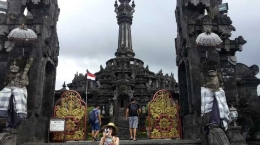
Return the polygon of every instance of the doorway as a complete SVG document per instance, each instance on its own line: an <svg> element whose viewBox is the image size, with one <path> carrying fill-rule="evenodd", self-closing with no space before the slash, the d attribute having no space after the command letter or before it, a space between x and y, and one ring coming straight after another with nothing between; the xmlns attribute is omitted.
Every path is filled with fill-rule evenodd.
<svg viewBox="0 0 260 145"><path fill-rule="evenodd" d="M118 111L118 117L125 117L125 113L128 105L129 105L129 96L127 95L120 95L118 101L118 109L117 107Z"/></svg>

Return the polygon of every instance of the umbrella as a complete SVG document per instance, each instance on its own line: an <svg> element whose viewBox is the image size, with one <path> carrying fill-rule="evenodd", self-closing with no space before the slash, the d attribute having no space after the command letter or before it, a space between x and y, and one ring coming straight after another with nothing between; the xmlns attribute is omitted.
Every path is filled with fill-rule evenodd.
<svg viewBox="0 0 260 145"><path fill-rule="evenodd" d="M13 29L10 33L9 32L8 39L11 41L24 41L22 42L26 41L28 42L37 40L37 35L33 30L26 28L24 24L22 24L22 26L18 28ZM24 47L23 49L23 56L24 54Z"/></svg>
<svg viewBox="0 0 260 145"><path fill-rule="evenodd" d="M214 47L222 43L223 42L220 37L216 34L212 32L206 31L208 32L202 33L196 38L196 44L200 46L207 46L212 47L212 46Z"/></svg>
<svg viewBox="0 0 260 145"><path fill-rule="evenodd" d="M208 31L207 32L199 34L200 35L196 38L196 42L197 46L200 46L212 48L213 46L213 48L219 45L223 42L221 38L216 34L212 32ZM206 52L206 59L207 57L207 50Z"/></svg>

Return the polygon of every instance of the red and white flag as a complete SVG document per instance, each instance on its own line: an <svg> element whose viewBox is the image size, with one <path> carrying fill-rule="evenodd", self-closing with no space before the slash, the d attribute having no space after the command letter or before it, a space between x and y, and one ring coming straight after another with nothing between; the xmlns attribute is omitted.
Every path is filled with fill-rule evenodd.
<svg viewBox="0 0 260 145"><path fill-rule="evenodd" d="M87 70L87 74L85 75L87 75L87 79L95 80L96 76L95 75L91 73Z"/></svg>

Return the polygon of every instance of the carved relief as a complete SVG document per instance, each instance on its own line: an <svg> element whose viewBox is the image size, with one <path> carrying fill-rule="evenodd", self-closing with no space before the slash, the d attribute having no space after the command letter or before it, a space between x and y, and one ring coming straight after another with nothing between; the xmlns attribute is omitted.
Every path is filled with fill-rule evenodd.
<svg viewBox="0 0 260 145"><path fill-rule="evenodd" d="M5 47L7 52L8 52L12 50L14 46L15 43L14 42L6 41L5 40L5 44L4 49Z"/></svg>
<svg viewBox="0 0 260 145"><path fill-rule="evenodd" d="M232 65L236 65L237 60L236 56L228 56L228 63L229 61Z"/></svg>
<svg viewBox="0 0 260 145"><path fill-rule="evenodd" d="M45 5L49 5L50 4L50 0L44 0Z"/></svg>
<svg viewBox="0 0 260 145"><path fill-rule="evenodd" d="M6 25L0 25L0 35L5 35L9 33L8 26Z"/></svg>
<svg viewBox="0 0 260 145"><path fill-rule="evenodd" d="M192 11L188 13L188 18L187 16L188 20L188 24L196 24L197 22L197 20L200 14L197 12Z"/></svg>
<svg viewBox="0 0 260 145"><path fill-rule="evenodd" d="M219 21L219 25L231 25L232 23L232 21L229 16L225 15L223 15L219 14L218 17Z"/></svg>
<svg viewBox="0 0 260 145"><path fill-rule="evenodd" d="M252 72L252 75L255 77L259 72L259 67L257 65L253 65L249 67Z"/></svg>
<svg viewBox="0 0 260 145"><path fill-rule="evenodd" d="M188 6L189 3L195 6L199 5L201 3L206 6L209 7L210 5L210 0L184 0L183 4L186 6Z"/></svg>
<svg viewBox="0 0 260 145"><path fill-rule="evenodd" d="M41 34L41 25L34 25L32 29L33 29L36 34L39 35Z"/></svg>
<svg viewBox="0 0 260 145"><path fill-rule="evenodd" d="M188 28L188 35L191 36L195 35L196 33L196 26L194 25L189 25Z"/></svg>
<svg viewBox="0 0 260 145"><path fill-rule="evenodd" d="M25 63L23 59L14 59L14 60L11 64L10 69L10 73L8 73L7 77L5 82L6 86L11 87L18 87L22 88L28 85L29 83L28 72L30 68L33 61L33 58L29 58L31 59L28 59L24 67L23 63L24 64Z"/></svg>
<svg viewBox="0 0 260 145"><path fill-rule="evenodd" d="M221 34L221 38L224 38L231 37L231 32L236 30L234 26L230 25L229 26L225 25L219 25L219 33Z"/></svg>
<svg viewBox="0 0 260 145"><path fill-rule="evenodd" d="M6 22L6 14L0 13L0 22L1 24Z"/></svg>
<svg viewBox="0 0 260 145"><path fill-rule="evenodd" d="M51 52L51 49L49 45L50 45L50 38L45 38L45 45L43 47L43 56L48 57L46 56L50 56Z"/></svg>
<svg viewBox="0 0 260 145"><path fill-rule="evenodd" d="M225 133L222 129L218 128L210 128L210 130L208 136L208 145L229 145L230 143Z"/></svg>
<svg viewBox="0 0 260 145"><path fill-rule="evenodd" d="M13 13L11 14L19 15L21 10L22 1L20 0L19 1L15 0L10 0L9 3L8 13Z"/></svg>
<svg viewBox="0 0 260 145"><path fill-rule="evenodd" d="M205 16L201 18L201 23L204 25L212 25L212 19L209 15L205 15Z"/></svg>
<svg viewBox="0 0 260 145"><path fill-rule="evenodd" d="M204 87L209 88L215 91L218 91L219 88L223 86L223 82L221 73L218 69L218 63L216 62L213 61L209 62L203 62L202 66L201 64L202 73L201 71L202 85Z"/></svg>
<svg viewBox="0 0 260 145"><path fill-rule="evenodd" d="M39 4L41 0L31 0L33 4Z"/></svg>
<svg viewBox="0 0 260 145"><path fill-rule="evenodd" d="M205 32L211 32L212 30L212 25L203 25L202 27L202 31Z"/></svg>

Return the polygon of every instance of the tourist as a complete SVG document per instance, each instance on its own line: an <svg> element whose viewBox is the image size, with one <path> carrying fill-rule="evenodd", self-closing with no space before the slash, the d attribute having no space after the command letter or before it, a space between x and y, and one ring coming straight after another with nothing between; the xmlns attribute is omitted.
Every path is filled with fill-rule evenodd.
<svg viewBox="0 0 260 145"><path fill-rule="evenodd" d="M96 104L94 109L90 112L90 118L89 116L91 127L92 125L92 137L94 141L97 141L97 137L99 134L101 123L100 108L99 104ZM95 117L92 117L92 115L93 113L94 114L93 116ZM91 121L91 119L93 120L95 121Z"/></svg>
<svg viewBox="0 0 260 145"><path fill-rule="evenodd" d="M128 140L132 140L137 141L136 136L136 130L138 126L138 116L140 112L141 114L141 109L139 105L136 102L134 98L131 98L131 102L128 106L126 112L126 119L125 117L126 121L129 116L129 123L130 139Z"/></svg>
<svg viewBox="0 0 260 145"><path fill-rule="evenodd" d="M100 141L100 144L98 145L119 145L119 138L115 136L118 130L118 128L113 124L115 123L107 123L109 124L102 127L103 132L103 136Z"/></svg>

